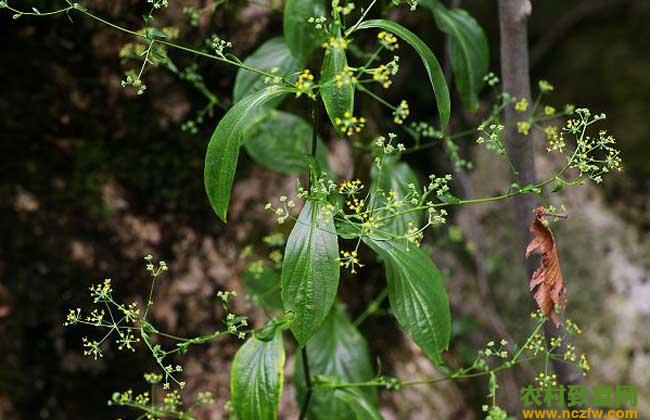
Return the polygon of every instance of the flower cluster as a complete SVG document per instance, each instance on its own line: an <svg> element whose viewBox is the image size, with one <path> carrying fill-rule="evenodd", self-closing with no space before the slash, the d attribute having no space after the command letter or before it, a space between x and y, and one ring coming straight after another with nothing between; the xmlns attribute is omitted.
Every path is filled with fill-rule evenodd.
<svg viewBox="0 0 650 420"><path fill-rule="evenodd" d="M515 101L514 107L515 111L520 112L526 112L528 109L528 102L526 98L524 98L526 97L522 98L516 102Z"/></svg>
<svg viewBox="0 0 650 420"><path fill-rule="evenodd" d="M147 0L148 3L152 4L152 7L155 9L159 9L168 7L169 3L168 0Z"/></svg>
<svg viewBox="0 0 650 420"><path fill-rule="evenodd" d="M363 117L357 117L353 116L350 112L345 112L342 118L336 117L334 121L339 130L348 136L360 133L365 126L367 120Z"/></svg>
<svg viewBox="0 0 650 420"><path fill-rule="evenodd" d="M358 256L358 252L355 250L351 251L340 251L341 255L339 259L339 265L345 269L349 269L352 274L356 274L356 267L361 267L365 266L359 262Z"/></svg>
<svg viewBox="0 0 650 420"><path fill-rule="evenodd" d="M399 48L399 44L396 36L389 32L383 31L376 35L381 45L386 49L390 51L394 51Z"/></svg>
<svg viewBox="0 0 650 420"><path fill-rule="evenodd" d="M215 54L221 57L224 57L224 51L232 47L232 43L228 41L224 40L216 34L214 34L208 39L208 44Z"/></svg>
<svg viewBox="0 0 650 420"><path fill-rule="evenodd" d="M347 49L348 44L348 40L346 38L340 37L341 38L334 37L330 37L326 42L322 44L322 47L326 49L326 53L328 53L330 49Z"/></svg>
<svg viewBox="0 0 650 420"><path fill-rule="evenodd" d="M409 116L410 112L408 104L405 100L402 100L399 105L393 112L394 122L397 124L403 124L405 119Z"/></svg>
<svg viewBox="0 0 650 420"><path fill-rule="evenodd" d="M506 347L508 345L508 341L504 339L499 341L498 345L493 341L489 341L486 345L485 349L478 352L487 357L492 357L501 359L505 360L509 358L509 353Z"/></svg>
<svg viewBox="0 0 650 420"><path fill-rule="evenodd" d="M375 139L374 144L378 149L379 155L375 157L374 164L380 169L381 169L385 156L392 155L395 151L402 152L406 150L406 148L403 143L397 142L396 144L397 135L393 133L388 133L388 138L381 136Z"/></svg>
<svg viewBox="0 0 650 420"><path fill-rule="evenodd" d="M394 76L399 70L399 56L394 56L392 60L386 64L382 64L375 68L367 70L368 73L372 75L374 81L382 85L382 87L386 89L390 87L392 84L391 76Z"/></svg>
<svg viewBox="0 0 650 420"><path fill-rule="evenodd" d="M134 70L128 70L125 74L126 78L120 82L123 88L129 87L133 87L136 91L138 95L142 95L147 88L141 79L140 75Z"/></svg>
<svg viewBox="0 0 650 420"><path fill-rule="evenodd" d="M548 374L544 372L540 372L535 378L535 380L540 388L544 389L550 386L555 386L558 384L557 380L557 376L555 373L551 374Z"/></svg>
<svg viewBox="0 0 650 420"><path fill-rule="evenodd" d="M295 86L297 90L296 96L299 97L304 94L311 98L316 97L313 91L314 83L314 76L309 69L304 69L299 75Z"/></svg>
<svg viewBox="0 0 650 420"><path fill-rule="evenodd" d="M356 194L360 192L364 187L364 186L359 179L356 179L351 181L349 180L343 181L339 186L339 192L348 196Z"/></svg>
<svg viewBox="0 0 650 420"><path fill-rule="evenodd" d="M356 78L353 69L347 66L341 71L341 72L335 75L335 79L337 88L341 88L347 85L354 85L356 82Z"/></svg>
<svg viewBox="0 0 650 420"><path fill-rule="evenodd" d="M63 326L83 325L103 330L100 341L83 336L82 340L83 354L94 359L101 359L110 341L114 342L118 350L135 351L138 344L143 340L161 371L160 378L148 375L147 380L159 382L163 380L163 388L168 390L172 381L182 388L185 384L174 376L182 371L182 366L163 363L169 356L179 352L185 352L190 345L206 343L223 335L233 335L244 339L246 332L242 329L247 326L246 318L237 316L228 312L228 305L235 292L219 292L217 295L221 300L227 314L225 322L226 327L225 331L217 331L207 336L192 338L181 338L161 332L146 318L153 303L154 290L156 278L169 269L164 260L154 264L152 255L147 255L144 259L146 269L152 280L149 296L142 311L136 301L126 305L115 299L111 279L106 279L102 283L90 286L91 303L99 306L89 310L85 316L81 308L70 309ZM151 341L155 335L178 342L172 350L164 350L161 344L155 344Z"/></svg>
<svg viewBox="0 0 650 420"><path fill-rule="evenodd" d="M282 206L278 207L274 207L270 202L265 205L265 210L269 210L274 212L276 216L276 220L278 224L282 224L289 218L291 214L291 209L295 208L295 202L289 199L285 196L280 196L279 200Z"/></svg>
<svg viewBox="0 0 650 420"><path fill-rule="evenodd" d="M315 29L320 30L322 30L326 28L326 26L327 18L323 16L314 16L316 17L311 17L308 19L308 23L313 24Z"/></svg>
<svg viewBox="0 0 650 420"><path fill-rule="evenodd" d="M546 139L548 144L546 149L548 153L556 152L563 153L566 148L566 144L563 132L555 126L549 125L544 130L544 135Z"/></svg>
<svg viewBox="0 0 650 420"><path fill-rule="evenodd" d="M198 392L192 403L186 408L178 390L173 390L169 391L163 386L164 393L155 389L160 385L163 376L153 373L147 373L144 375L145 381L151 386L152 392L147 391L137 394L131 389L121 392L117 392L113 393L111 400L107 401L109 406L126 407L136 410L143 414L138 418L156 419L161 418L177 418L190 419L195 418L190 415L190 411L196 408L206 405L214 403L214 397L212 393L206 391Z"/></svg>
<svg viewBox="0 0 650 420"><path fill-rule="evenodd" d="M586 134L587 127L596 122L606 118L605 114L594 115L586 108L575 109L576 114L581 118L577 119L570 119L563 130L576 136L577 144L576 149L569 162L569 166L578 170L581 178L588 178L597 183L601 183L604 175L613 170L622 171L620 152L615 146L617 140L605 130L600 130L597 136L593 137Z"/></svg>
<svg viewBox="0 0 650 420"><path fill-rule="evenodd" d="M505 127L500 124L493 123L488 125L483 124L479 125L478 130L483 133L476 140L477 144L484 144L488 150L494 151L500 155L506 155L506 150L502 141L502 133Z"/></svg>
<svg viewBox="0 0 650 420"><path fill-rule="evenodd" d="M490 72L484 76L484 82L488 84L488 86L493 87L499 84L500 80L498 76L497 77L495 73L491 72Z"/></svg>
<svg viewBox="0 0 650 420"><path fill-rule="evenodd" d="M355 4L352 2L347 2L342 6L340 5L340 1L338 0L333 0L332 3L332 8L338 13L340 13L344 15L349 15L355 8Z"/></svg>

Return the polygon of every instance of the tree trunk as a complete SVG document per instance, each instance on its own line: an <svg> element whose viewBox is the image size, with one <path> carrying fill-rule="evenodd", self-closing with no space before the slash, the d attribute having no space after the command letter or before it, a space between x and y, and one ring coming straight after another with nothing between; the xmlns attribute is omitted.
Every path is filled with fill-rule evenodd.
<svg viewBox="0 0 650 420"><path fill-rule="evenodd" d="M531 95L529 69L529 58L527 32L527 19L531 12L531 4L529 0L499 0L501 75L503 83L503 91L519 99L524 97L531 103ZM515 180L522 187L537 182L535 169L534 146L535 135L531 132L527 137L517 132L516 121L528 119L531 108L525 113L516 112L511 105L505 108L505 137L508 153L516 171ZM519 247L523 259L525 249L531 238L529 225L533 217L533 211L539 204L537 197L531 193L514 197L513 202L520 239ZM554 369L558 377L558 381L563 384L583 383L582 373L572 365L554 362ZM546 340L561 335L561 327L557 328L550 322L545 325ZM535 258L525 261L528 278L532 276L537 264Z"/></svg>

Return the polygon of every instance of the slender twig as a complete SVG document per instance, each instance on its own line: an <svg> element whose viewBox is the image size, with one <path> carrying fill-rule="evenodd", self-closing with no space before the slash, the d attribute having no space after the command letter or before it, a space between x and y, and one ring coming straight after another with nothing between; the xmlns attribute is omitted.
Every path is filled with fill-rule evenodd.
<svg viewBox="0 0 650 420"><path fill-rule="evenodd" d="M301 349L302 363L305 380L306 390L306 394L300 409L299 420L303 420L305 418L311 398L313 390L312 385L309 366L308 354L306 346Z"/></svg>
<svg viewBox="0 0 650 420"><path fill-rule="evenodd" d="M363 21L369 12L376 2L378 0L373 0L367 8L366 8L361 16L357 22L350 28L345 32L345 35L348 36L356 30Z"/></svg>
<svg viewBox="0 0 650 420"><path fill-rule="evenodd" d="M353 324L357 327L361 324L370 316L377 312L381 303L385 300L388 295L388 289L384 287L384 289L377 297L373 299L362 313L354 320Z"/></svg>

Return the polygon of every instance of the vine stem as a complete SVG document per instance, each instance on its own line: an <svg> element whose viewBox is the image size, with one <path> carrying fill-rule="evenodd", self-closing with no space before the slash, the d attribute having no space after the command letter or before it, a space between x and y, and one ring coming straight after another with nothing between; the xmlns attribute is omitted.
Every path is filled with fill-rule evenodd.
<svg viewBox="0 0 650 420"><path fill-rule="evenodd" d="M373 0L369 6L364 10L364 12L357 22L350 28L345 32L345 35L348 36L356 30L363 21L376 2L378 0Z"/></svg>
<svg viewBox="0 0 650 420"><path fill-rule="evenodd" d="M307 392L305 398L301 407L299 416L299 420L305 419L308 408L311 398L313 390L310 373L309 366L309 362L307 349L305 345L301 350L303 371L304 373Z"/></svg>
<svg viewBox="0 0 650 420"><path fill-rule="evenodd" d="M232 60L225 57L212 54L168 41L157 39L156 42L163 45L208 58L226 63L262 75L273 78L277 77L277 75L249 66L243 63ZM74 9L89 17L101 23L119 31L126 33L133 36L145 39L151 39L145 35L128 29L112 23L86 10Z"/></svg>
<svg viewBox="0 0 650 420"><path fill-rule="evenodd" d="M253 72L271 78L275 78L279 76L245 64L238 60L233 60L221 55L215 55L207 52L194 49L183 45L157 38L154 39L144 34L123 27L110 22L103 18L92 13L83 7L75 3L76 4L51 12L31 12L21 11L11 7L7 4L5 8L17 14L28 16L49 16L76 11L94 20L114 29L132 36L148 40L153 44L153 42L172 48L191 53L195 55L200 56L222 62ZM283 83L293 87L293 84L282 78Z"/></svg>
<svg viewBox="0 0 650 420"><path fill-rule="evenodd" d="M377 312L381 303L385 300L388 295L388 289L384 287L384 289L377 297L373 299L363 312L354 320L353 324L356 328L361 324L370 316Z"/></svg>

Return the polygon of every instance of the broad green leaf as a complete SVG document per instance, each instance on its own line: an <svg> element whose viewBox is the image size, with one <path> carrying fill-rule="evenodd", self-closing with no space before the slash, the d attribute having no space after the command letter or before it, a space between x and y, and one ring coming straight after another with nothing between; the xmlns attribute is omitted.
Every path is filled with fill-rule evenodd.
<svg viewBox="0 0 650 420"><path fill-rule="evenodd" d="M386 206L387 202L386 195L392 192L397 193L393 197L393 204L397 201L401 203L394 207L392 212L388 211L378 211L378 217L388 217L397 212L401 212L412 207L408 201L409 195L414 190L421 191L420 183L416 175L407 163L401 162L397 159L393 157L385 158L381 169L373 166L371 174L372 183L371 188L373 195L373 208L378 209ZM418 212L411 212L389 218L381 228L381 230L400 235L407 234L410 223L415 227L419 226L422 216L422 211ZM381 191L376 194L377 188ZM410 184L414 188L409 188Z"/></svg>
<svg viewBox="0 0 650 420"><path fill-rule="evenodd" d="M257 262L250 265L243 274L242 280L248 292L254 296L263 307L271 309L282 310L282 303L280 293L280 272L272 267L268 267L261 262Z"/></svg>
<svg viewBox="0 0 650 420"><path fill-rule="evenodd" d="M278 418L278 407L282 392L284 377L285 352L282 337L281 329L277 329L270 341L263 341L252 335L235 355L231 369L231 396L235 411L239 419L246 420L272 420Z"/></svg>
<svg viewBox="0 0 650 420"><path fill-rule="evenodd" d="M299 344L302 347L320 327L327 316L334 302L338 288L340 267L338 259L339 250L332 213L323 202L307 200L288 238L282 268L281 281L282 289L281 294L285 312L294 312L294 320L291 326L291 330Z"/></svg>
<svg viewBox="0 0 650 420"><path fill-rule="evenodd" d="M345 417L354 420L380 420L383 418L375 406L371 404L356 390L348 388L339 388L332 394L335 401L344 403L351 412L353 416ZM339 417L331 417L334 418L339 419Z"/></svg>
<svg viewBox="0 0 650 420"><path fill-rule="evenodd" d="M296 115L281 111L270 110L246 130L244 136L244 146L247 152L258 164L277 172L287 174L296 174L308 172L312 140L312 126ZM317 159L321 167L327 172L329 167L327 155L327 147L319 138L317 150Z"/></svg>
<svg viewBox="0 0 650 420"><path fill-rule="evenodd" d="M288 48L283 38L278 37L268 40L263 44L252 54L244 60L244 64L262 70L273 73L280 77L293 73L299 70L299 65L297 60ZM261 90L268 85L267 77L240 67L237 73L234 86L233 95L233 102L238 102L251 93ZM278 105L282 98L278 98L270 105L274 106Z"/></svg>
<svg viewBox="0 0 650 420"><path fill-rule="evenodd" d="M365 339L349 320L342 304L335 304L322 326L308 342L306 346L308 354L310 374L314 377L320 375L330 377L339 382L361 382L369 380L374 377L368 346ZM345 400L334 398L334 391L316 387L311 398L307 417L314 420L325 419L337 419L342 420L355 418L354 411ZM300 406L306 394L304 373L301 354L298 353L295 364L294 379L297 401ZM375 388L353 388L370 406L377 406L377 393Z"/></svg>
<svg viewBox="0 0 650 420"><path fill-rule="evenodd" d="M313 23L308 22L310 17L326 16L326 0L286 0L285 4L283 22L284 37L291 52L303 63L307 63L312 53L323 42L323 35L316 30Z"/></svg>
<svg viewBox="0 0 650 420"><path fill-rule="evenodd" d="M434 363L442 363L441 353L448 348L451 331L451 319L448 299L440 273L427 254L420 248L412 244L407 249L403 241L384 241L367 238L363 241L372 248L381 258L385 265L388 287L390 305L393 313L404 330Z"/></svg>
<svg viewBox="0 0 650 420"><path fill-rule="evenodd" d="M456 8L452 9L446 8L442 2L427 0L421 4L432 10L438 27L450 36L450 42L451 64L456 85L462 101L467 108L474 113L479 107L478 96L484 84L484 78L489 68L489 48L487 38L483 30L474 18L464 10Z"/></svg>
<svg viewBox="0 0 650 420"><path fill-rule="evenodd" d="M355 90L354 85L350 82L341 84L337 83L336 76L342 74L344 70L348 67L345 48L343 46L345 41L342 36L339 29L335 38L337 40L326 50L321 70L320 93L328 115L335 128L339 131L339 124L337 124L337 119L342 120L347 117L352 117L354 110L354 98Z"/></svg>
<svg viewBox="0 0 650 420"><path fill-rule="evenodd" d="M435 95L440 122L442 129L446 128L450 117L450 101L449 92L441 66L433 53L427 45L418 37L414 33L397 23L391 21L380 19L364 21L358 26L357 30L376 28L384 30L392 33L406 42L419 54L429 78Z"/></svg>
<svg viewBox="0 0 650 420"><path fill-rule="evenodd" d="M209 142L206 154L204 172L204 182L206 191L212 207L221 220L225 222L227 218L227 211L230 199L231 190L234 178L244 131L250 123L250 119L265 105L270 101L287 93L289 89L275 84L248 96L233 106L220 121Z"/></svg>

